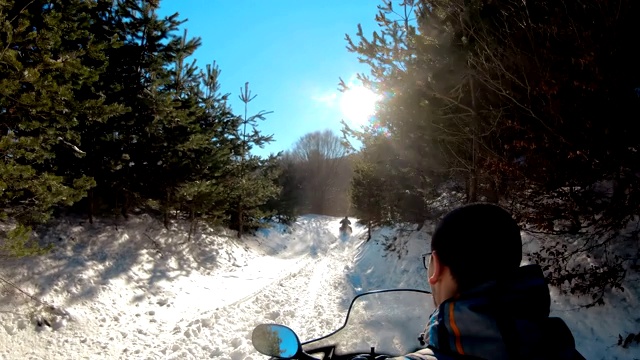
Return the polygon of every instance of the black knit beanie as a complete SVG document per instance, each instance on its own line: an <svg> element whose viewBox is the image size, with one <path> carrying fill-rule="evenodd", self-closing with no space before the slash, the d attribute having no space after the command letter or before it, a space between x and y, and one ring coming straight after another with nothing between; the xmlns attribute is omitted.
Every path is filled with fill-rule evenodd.
<svg viewBox="0 0 640 360"><path fill-rule="evenodd" d="M436 251L442 263L450 268L453 276L456 280L461 291L467 290L484 282L497 279L508 274L519 267L522 259L522 241L518 224L506 210L494 204L486 203L473 203L458 208L446 214L436 228L431 240L431 250Z"/></svg>

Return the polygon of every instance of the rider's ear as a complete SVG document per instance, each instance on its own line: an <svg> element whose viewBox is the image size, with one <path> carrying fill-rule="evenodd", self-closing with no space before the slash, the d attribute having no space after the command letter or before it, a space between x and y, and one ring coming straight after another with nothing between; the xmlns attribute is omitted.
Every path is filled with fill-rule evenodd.
<svg viewBox="0 0 640 360"><path fill-rule="evenodd" d="M430 259L428 271L428 281L430 285L434 285L441 278L443 270L443 266L440 260L436 251L433 251Z"/></svg>

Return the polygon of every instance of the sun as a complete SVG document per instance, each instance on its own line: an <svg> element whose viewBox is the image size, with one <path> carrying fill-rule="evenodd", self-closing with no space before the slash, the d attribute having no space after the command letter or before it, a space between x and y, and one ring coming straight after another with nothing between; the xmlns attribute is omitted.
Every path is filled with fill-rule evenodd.
<svg viewBox="0 0 640 360"><path fill-rule="evenodd" d="M352 125L361 126L366 124L374 114L376 103L380 100L380 96L364 86L353 86L343 93L340 99L340 109L346 121Z"/></svg>

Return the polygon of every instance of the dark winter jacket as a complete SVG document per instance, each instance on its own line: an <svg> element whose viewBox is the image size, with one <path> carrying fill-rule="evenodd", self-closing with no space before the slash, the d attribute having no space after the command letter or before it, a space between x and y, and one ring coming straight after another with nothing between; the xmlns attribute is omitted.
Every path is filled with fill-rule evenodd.
<svg viewBox="0 0 640 360"><path fill-rule="evenodd" d="M565 323L560 318L550 318L550 299L549 290L539 265L522 266L508 279L483 285L456 298L444 301L431 316L424 336L426 344L429 348L405 356L404 359L429 360L479 359L496 360L585 360L575 349L574 338Z"/></svg>

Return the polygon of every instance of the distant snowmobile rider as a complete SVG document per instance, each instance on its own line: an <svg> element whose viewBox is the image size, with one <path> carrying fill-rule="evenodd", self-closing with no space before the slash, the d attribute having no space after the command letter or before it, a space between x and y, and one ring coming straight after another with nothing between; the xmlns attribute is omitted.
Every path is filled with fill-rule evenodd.
<svg viewBox="0 0 640 360"><path fill-rule="evenodd" d="M350 225L351 225L351 223L347 216L345 216L345 218L340 221L341 226L345 228Z"/></svg>
<svg viewBox="0 0 640 360"><path fill-rule="evenodd" d="M482 203L475 203L458 208L447 214L438 225L431 239L431 251L422 256L436 309L430 317L426 330L419 339L426 348L398 359L431 360L478 359L505 360L509 359L530 360L554 359L559 360L585 360L575 348L574 339L568 327L561 319L550 317L550 294L541 269L538 265L520 266L522 258L522 241L519 227L508 212L497 205Z"/></svg>

